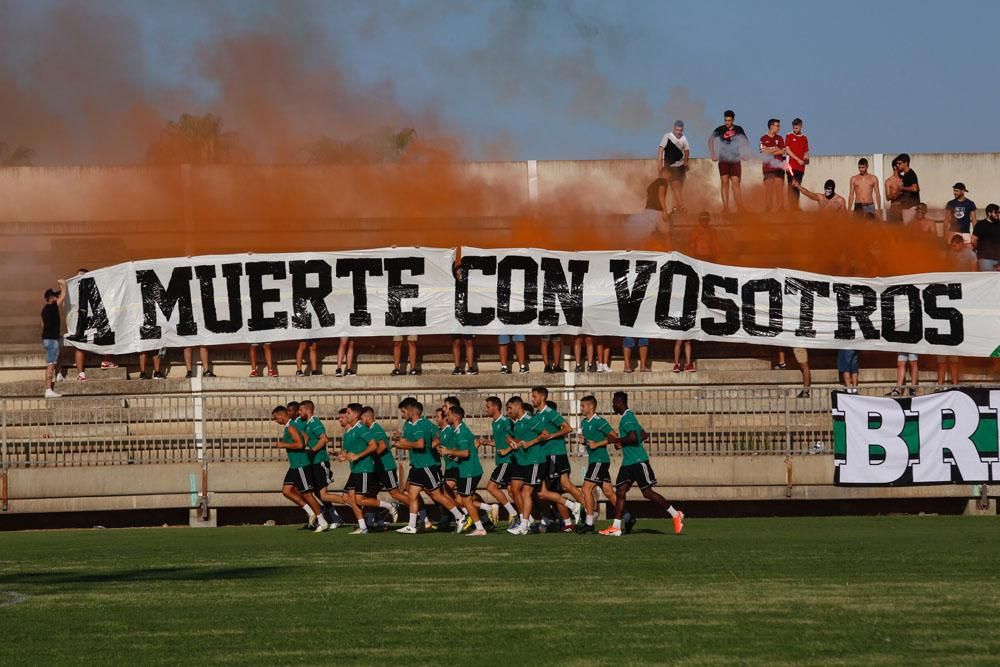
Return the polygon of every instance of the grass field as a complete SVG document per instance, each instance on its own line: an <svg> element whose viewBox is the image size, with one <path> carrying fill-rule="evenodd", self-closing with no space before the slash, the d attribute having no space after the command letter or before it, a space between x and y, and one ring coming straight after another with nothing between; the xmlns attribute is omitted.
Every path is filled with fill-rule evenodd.
<svg viewBox="0 0 1000 667"><path fill-rule="evenodd" d="M636 534L619 539L570 535L461 537L449 534L349 536L346 530L317 535L285 527L250 527L0 533L0 664L104 663L311 663L480 665L507 664L629 664L682 663L995 664L1000 657L1000 635L995 628L1000 611L1000 526L996 519L949 517L689 520L685 535L674 536L666 521L640 521Z"/></svg>

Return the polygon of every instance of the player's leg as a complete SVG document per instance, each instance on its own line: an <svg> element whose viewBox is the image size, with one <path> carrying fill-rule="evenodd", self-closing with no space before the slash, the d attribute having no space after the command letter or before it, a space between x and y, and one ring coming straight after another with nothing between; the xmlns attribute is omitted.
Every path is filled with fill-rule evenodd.
<svg viewBox="0 0 1000 667"><path fill-rule="evenodd" d="M513 521L517 514L516 504L513 501L513 494L510 496L503 490L509 488L511 481L510 477L511 473L512 463L502 463L494 468L487 486L487 492L495 499L499 505L504 507L508 514L508 521Z"/></svg>
<svg viewBox="0 0 1000 667"><path fill-rule="evenodd" d="M307 343L304 341L300 341L296 349L295 359L296 367L296 375L304 375L303 365L305 354L307 347Z"/></svg>
<svg viewBox="0 0 1000 667"><path fill-rule="evenodd" d="M683 529L684 514L673 507L664 497L654 490L657 481L648 460L632 465L635 469L634 479L644 498L654 502L667 512L673 520L675 534L679 534Z"/></svg>
<svg viewBox="0 0 1000 667"><path fill-rule="evenodd" d="M276 368L274 364L272 347L270 343L264 343L263 346L264 361L268 371L269 376L276 376L277 374Z"/></svg>

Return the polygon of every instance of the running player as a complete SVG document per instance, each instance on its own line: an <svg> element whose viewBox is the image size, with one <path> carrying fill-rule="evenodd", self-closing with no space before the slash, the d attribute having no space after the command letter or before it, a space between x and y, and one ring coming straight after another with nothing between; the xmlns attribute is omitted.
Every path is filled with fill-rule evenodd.
<svg viewBox="0 0 1000 667"><path fill-rule="evenodd" d="M368 533L367 525L361 507L360 498L374 498L378 492L378 481L375 472L375 453L378 445L368 437L368 430L361 421L362 405L355 403L347 405L347 429L343 435L342 450L338 456L339 460L350 462L350 475L345 486L345 498L353 510L358 522L358 527L351 535L364 535Z"/></svg>
<svg viewBox="0 0 1000 667"><path fill-rule="evenodd" d="M541 486L547 469L544 449L540 444L541 429L535 419L527 413L525 403L518 395L507 400L508 417L512 420L511 434L507 438L507 442L515 448L515 460L517 464L512 475L511 491L520 495L520 523L515 527L508 528L508 532L515 535L525 535L531 532L533 521L531 514L533 508L534 496Z"/></svg>
<svg viewBox="0 0 1000 667"><path fill-rule="evenodd" d="M441 470L438 456L432 446L439 432L429 420L422 416L423 405L413 397L408 397L399 403L399 408L404 421L403 431L395 433L395 448L410 450L410 468L407 479L407 491L409 499L409 524L396 531L405 534L417 534L416 524L421 492L425 493L451 513L461 530L463 516L448 496L441 492Z"/></svg>
<svg viewBox="0 0 1000 667"><path fill-rule="evenodd" d="M299 405L298 429L305 439L306 449L311 461L309 471L314 493L318 496L323 510L322 515L326 517L332 528L338 528L341 522L333 504L347 504L342 495L329 492L328 487L334 482L327 445L330 441L323 423L315 414L315 404L310 400L304 400ZM315 527L316 519L310 516L310 526Z"/></svg>
<svg viewBox="0 0 1000 667"><path fill-rule="evenodd" d="M495 466L487 486L487 490L508 513L508 519L513 527L519 519L516 505L519 500L513 493L508 497L504 490L510 486L513 466L513 449L507 442L507 437L511 431L511 422L506 415L502 414L503 403L498 396L490 396L485 401L485 413L492 420L492 441L495 451ZM480 445L488 444L486 439L480 439Z"/></svg>
<svg viewBox="0 0 1000 667"><path fill-rule="evenodd" d="M613 396L612 405L615 413L621 415L618 434L610 433L606 436L608 441L622 450L623 458L615 485L616 498L613 525L599 533L608 536L622 536L622 519L627 493L633 484L638 485L644 498L655 502L672 517L675 533L679 534L683 529L684 514L676 509L662 496L653 490L656 480L643 445L648 436L629 407L627 395L625 391L616 391ZM634 520L623 528L626 533L631 532Z"/></svg>
<svg viewBox="0 0 1000 667"><path fill-rule="evenodd" d="M464 422L465 412L461 406L452 406L448 413L448 424L454 435L450 439L451 447L441 445L442 454L459 461L458 493L475 527L467 536L483 536L487 534L479 515L478 502L475 497L483 472L474 435Z"/></svg>
<svg viewBox="0 0 1000 667"><path fill-rule="evenodd" d="M375 441L377 446L376 472L378 473L381 490L389 494L397 503L409 505L409 497L400 490L397 464L391 449L391 441L381 425L376 422L374 409L367 405L362 412L362 422L369 430L368 439ZM398 521L398 505L386 503L389 512L394 523Z"/></svg>
<svg viewBox="0 0 1000 667"><path fill-rule="evenodd" d="M362 508L366 525L375 525L375 516L364 508L371 510L383 509L388 512L393 523L398 520L398 511L395 504L385 501L379 500L377 496L380 489L387 491L389 489L381 487L383 477L381 463L381 447L379 439L373 436L380 434L388 440L388 439L381 427L375 424L378 431L374 434L369 431L369 425L364 418L364 408L361 408L359 422L365 429L365 437L368 438L367 444L375 446L375 452L372 456L374 467L371 478L375 483L373 493L359 495L355 494L354 501L358 508ZM408 502L408 498L399 492L397 482L395 491ZM346 432L350 425L345 421L342 425ZM396 469L394 465L392 469L395 476ZM350 412L345 407L342 412ZM373 417L371 423L375 423Z"/></svg>
<svg viewBox="0 0 1000 667"><path fill-rule="evenodd" d="M610 468L610 458L607 448L609 435L616 435L608 421L596 414L597 402L595 396L589 395L581 399L580 404L583 421L581 425L583 438L588 454L588 467L584 478L583 495L586 508L586 523L577 527L577 533L582 534L593 532L597 513L596 491L600 487L613 508L617 501L616 495L611 483Z"/></svg>
<svg viewBox="0 0 1000 667"><path fill-rule="evenodd" d="M309 517L318 515L316 532L322 532L329 529L329 524L322 514L322 509L316 498L311 492L311 483L308 472L309 461L304 442L298 428L292 423L287 406L278 406L272 410L272 420L284 427L281 440L276 442L275 446L286 450L289 462L289 467L282 486L282 494L292 502L303 509Z"/></svg>
<svg viewBox="0 0 1000 667"><path fill-rule="evenodd" d="M567 453L565 436L573 431L565 419L555 408L555 403L547 400L549 393L546 387L536 386L531 391L531 403L536 409L535 418L542 431L542 444L547 464L546 479L543 487L539 492L539 497L555 504L565 523L564 532L572 532L572 522L578 523L582 521L584 498L580 491L570 480L570 466ZM569 493L574 500L567 500L562 493ZM569 521L569 512L573 513L573 519Z"/></svg>

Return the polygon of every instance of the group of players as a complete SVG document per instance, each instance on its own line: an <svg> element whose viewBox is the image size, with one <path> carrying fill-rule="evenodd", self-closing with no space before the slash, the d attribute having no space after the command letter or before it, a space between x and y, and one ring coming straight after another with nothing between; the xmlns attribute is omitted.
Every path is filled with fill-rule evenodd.
<svg viewBox="0 0 1000 667"><path fill-rule="evenodd" d="M401 505L409 509L408 523L395 532L413 534L433 528L424 508L423 495L442 507L438 530L447 531L455 520L454 532L481 537L498 524L502 507L509 518L508 534L519 535L556 530L583 534L595 532L598 488L610 502L613 523L598 533L611 537L631 532L636 519L625 511L626 492L635 484L646 499L655 502L672 517L675 534L683 530L684 515L652 488L657 483L643 443L649 438L628 405L628 395L621 390L613 395L612 408L620 418L617 430L597 412L597 399L589 394L580 400L581 433L589 461L582 488L572 483L566 438L573 431L544 386L531 389L529 402L516 395L504 402L494 395L485 399L485 413L492 421L491 436L477 438L465 423L465 411L457 397L449 396L428 420L422 403L410 396L398 404L403 426L390 435L376 422L374 409L353 402L339 411L338 419L343 430L340 448L335 450L312 401L293 402L273 409L271 418L284 428L276 446L287 451L289 466L282 488L283 495L306 512L308 527L320 533L342 524L334 504L348 506L357 521L356 536L385 528L375 515L384 509L396 523ZM485 490L496 502L488 503L477 491L484 473L478 448L493 445L496 463ZM341 494L328 489L333 483L331 456L349 464L350 474ZM612 446L622 452L622 464L612 485L610 450ZM393 451L408 451L409 469L404 483ZM388 494L392 501L379 500L379 492ZM537 509L542 518L537 524L533 516Z"/></svg>

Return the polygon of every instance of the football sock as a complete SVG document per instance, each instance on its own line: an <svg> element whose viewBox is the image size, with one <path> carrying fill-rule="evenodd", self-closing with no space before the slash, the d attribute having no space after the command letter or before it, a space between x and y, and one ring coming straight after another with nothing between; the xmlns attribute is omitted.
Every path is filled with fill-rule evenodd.
<svg viewBox="0 0 1000 667"><path fill-rule="evenodd" d="M576 501L572 500L566 500L565 506L572 512L576 512L580 506Z"/></svg>
<svg viewBox="0 0 1000 667"><path fill-rule="evenodd" d="M393 506L392 505L392 504L386 501L379 501L379 507L386 510L391 510Z"/></svg>
<svg viewBox="0 0 1000 667"><path fill-rule="evenodd" d="M464 515L457 507L453 507L450 511L456 520L461 521L464 519Z"/></svg>
<svg viewBox="0 0 1000 667"><path fill-rule="evenodd" d="M318 522L320 526L325 527L329 525L328 521L320 514L318 517Z"/></svg>
<svg viewBox="0 0 1000 667"><path fill-rule="evenodd" d="M613 522L613 528L620 529L621 529L621 519L614 519Z"/></svg>
<svg viewBox="0 0 1000 667"><path fill-rule="evenodd" d="M408 525L409 527L414 529L416 528L417 520L417 515L415 514L410 514L409 517L408 521Z"/></svg>
<svg viewBox="0 0 1000 667"><path fill-rule="evenodd" d="M672 506L667 507L667 511L671 517L675 517L680 513Z"/></svg>
<svg viewBox="0 0 1000 667"><path fill-rule="evenodd" d="M508 502L503 506L507 512L510 519L513 519L518 513L516 509L512 503Z"/></svg>
<svg viewBox="0 0 1000 667"><path fill-rule="evenodd" d="M591 526L593 526L595 522L595 515L593 514L587 514L586 519L586 525Z"/></svg>
<svg viewBox="0 0 1000 667"><path fill-rule="evenodd" d="M476 529L479 530L485 530L481 521L476 521L475 524Z"/></svg>
<svg viewBox="0 0 1000 667"><path fill-rule="evenodd" d="M308 504L307 504L303 506L303 509L307 515L307 516L311 518L315 513L312 509Z"/></svg>

